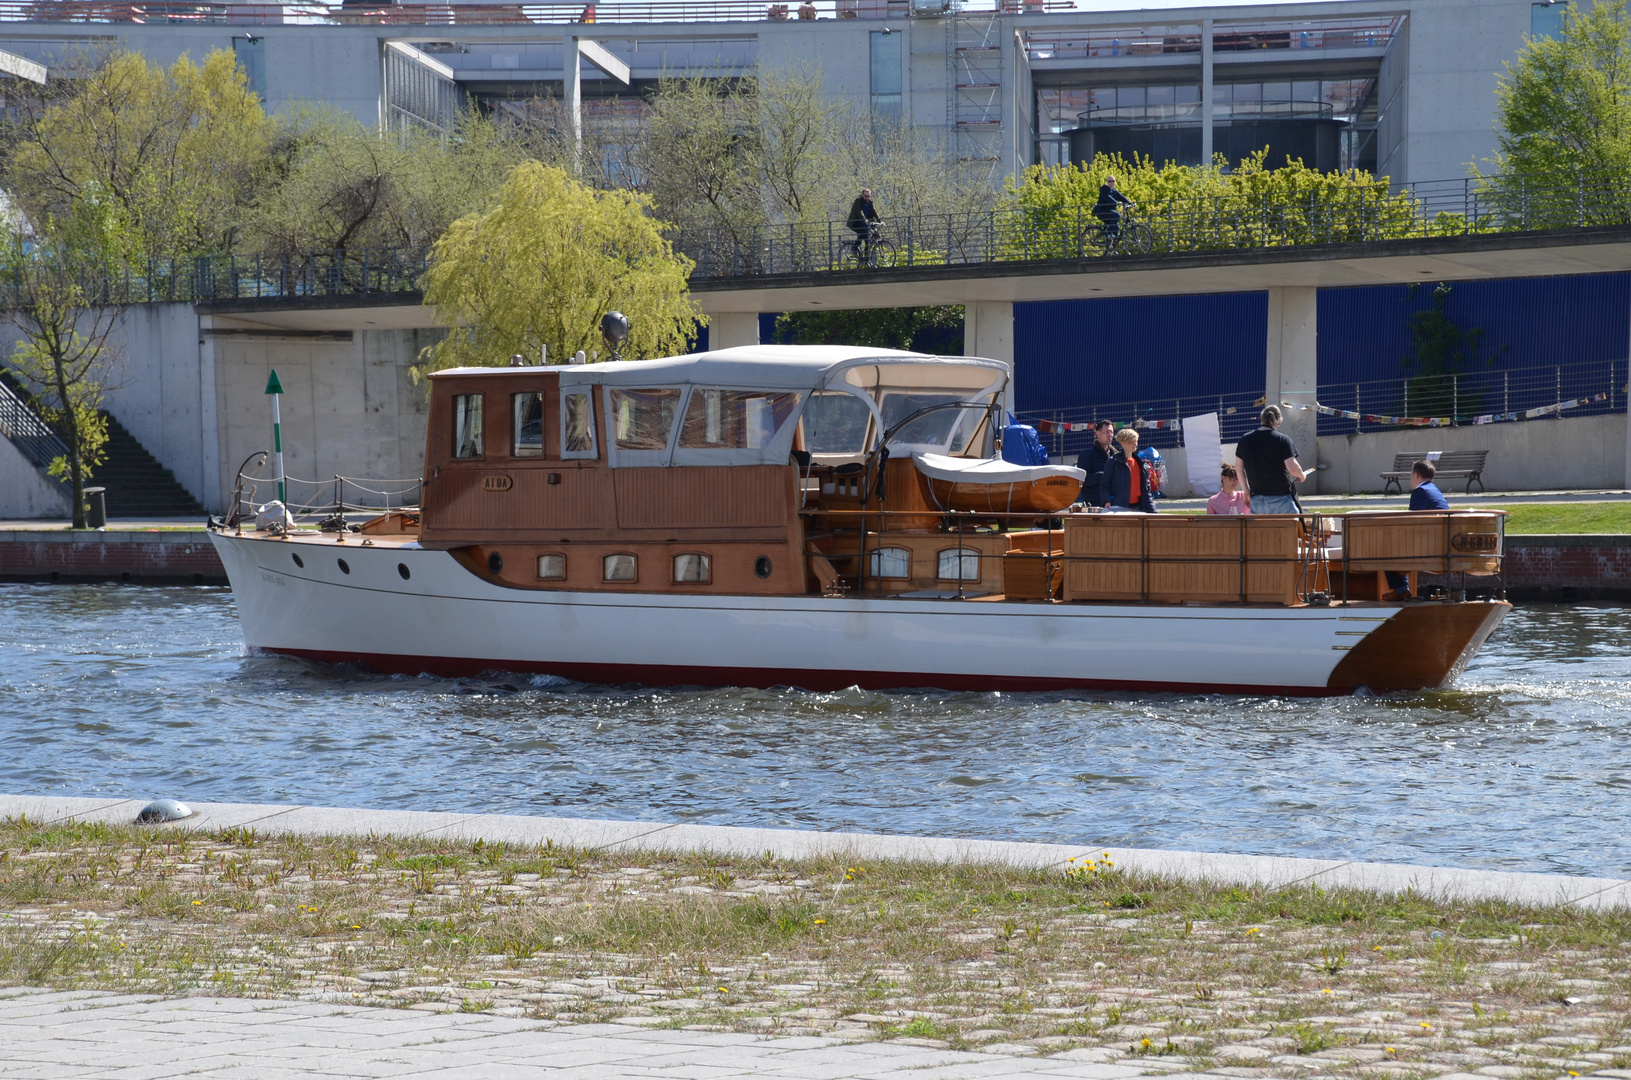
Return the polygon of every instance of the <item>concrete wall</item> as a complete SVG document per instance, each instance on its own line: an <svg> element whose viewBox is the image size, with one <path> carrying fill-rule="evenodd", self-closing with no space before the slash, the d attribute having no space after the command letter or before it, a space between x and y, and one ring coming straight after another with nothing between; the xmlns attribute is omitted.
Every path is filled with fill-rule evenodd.
<svg viewBox="0 0 1631 1080"><path fill-rule="evenodd" d="M1382 169L1398 179L1439 180L1466 176L1469 164L1481 165L1495 153L1496 83L1504 64L1515 59L1530 29L1531 0L1418 0L1408 8L1408 85L1401 102L1406 114L1407 154L1397 168Z"/></svg>
<svg viewBox="0 0 1631 1080"><path fill-rule="evenodd" d="M61 519L71 516L71 497L64 486L51 480L40 472L6 436L0 434L0 519L27 520L44 518Z"/></svg>
<svg viewBox="0 0 1631 1080"><path fill-rule="evenodd" d="M1484 483L1489 491L1516 491L1572 489L1623 489L1626 484L1626 416L1622 414L1566 419L1548 419L1470 427L1401 430L1372 434L1325 436L1317 440L1323 481L1322 493L1381 491L1383 484L1379 473L1390 470L1395 454L1440 450L1488 450ZM1452 495L1464 482L1441 485Z"/></svg>
<svg viewBox="0 0 1631 1080"><path fill-rule="evenodd" d="M427 388L414 384L409 373L421 349L438 339L434 331L373 331L322 338L253 333L215 337L213 347L220 456L215 489L205 501L217 513L228 505L239 466L254 451L272 449L271 412L265 389L270 371L276 369L285 392L281 405L286 472L292 477L323 482L323 488L295 483L288 492L292 504L329 500L333 475L382 480L415 480L422 474ZM263 501L276 497L274 484L262 484L256 498ZM274 476L270 460L261 475Z"/></svg>

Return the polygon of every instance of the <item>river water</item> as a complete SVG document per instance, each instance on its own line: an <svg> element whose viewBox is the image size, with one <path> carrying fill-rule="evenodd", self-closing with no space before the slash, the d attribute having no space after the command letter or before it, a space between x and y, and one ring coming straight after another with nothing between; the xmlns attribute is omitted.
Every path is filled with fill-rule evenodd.
<svg viewBox="0 0 1631 1080"><path fill-rule="evenodd" d="M274 657L246 657L230 592L211 588L0 585L0 792L20 794L89 795L519 813L866 831L1388 861L1617 876L1631 875L1631 608L1538 605L1516 609L1452 691L1315 700L1149 695L903 693L607 688L520 677L458 680L388 677ZM1183 656L1152 653L1149 668L1178 671Z"/></svg>

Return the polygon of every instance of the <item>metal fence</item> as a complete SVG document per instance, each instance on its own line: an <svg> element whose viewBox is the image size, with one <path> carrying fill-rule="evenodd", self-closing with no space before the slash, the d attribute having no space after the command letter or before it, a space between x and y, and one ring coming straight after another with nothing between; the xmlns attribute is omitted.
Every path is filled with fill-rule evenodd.
<svg viewBox="0 0 1631 1080"><path fill-rule="evenodd" d="M61 439L4 381L0 379L0 434L10 439L31 463L40 468L47 468L54 460L68 456L68 448Z"/></svg>
<svg viewBox="0 0 1631 1080"><path fill-rule="evenodd" d="M1407 185L1399 189L1346 187L1294 196L1208 196L1174 200L1141 209L1136 217L1148 228L1149 257L1328 244L1631 225L1631 185L1590 182L1580 176L1547 186L1464 180ZM676 249L695 260L694 281L724 281L771 276L1028 262L1132 257L1128 248L1103 245L1103 226L1085 205L894 217L883 228L889 249L870 266L856 260L855 235L842 221L679 231L673 237ZM258 299L290 300L414 292L428 264L430 248L423 247L277 254L230 254L154 260L96 284L96 293L111 302L139 303ZM19 288L0 278L0 303L18 303Z"/></svg>
<svg viewBox="0 0 1631 1080"><path fill-rule="evenodd" d="M1389 380L1323 384L1316 391L1319 405L1374 417L1439 419L1442 427L1517 421L1523 413L1573 403L1551 415L1568 418L1626 412L1629 373L1627 360L1401 377ZM1182 396L1017 414L1022 421L1036 426L1053 460L1069 463L1093 441L1092 426L1102 418L1140 430L1140 445L1168 449L1182 445L1180 420L1187 416L1218 412L1221 442L1229 445L1257 426L1264 399L1260 393ZM1414 425L1323 415L1317 419L1319 436L1387 431Z"/></svg>
<svg viewBox="0 0 1631 1080"><path fill-rule="evenodd" d="M1166 255L1612 226L1631 225L1631 186L1578 176L1547 185L1473 180L1422 182L1389 189L1385 183L1285 194L1191 196L1142 207L1127 218L1146 227L1147 254ZM1131 243L1105 244L1105 226L1087 205L893 217L882 228L885 249L870 266L857 259L854 234L843 221L681 230L675 246L698 264L692 279L717 279L878 269L1097 258L1124 258L1145 253Z"/></svg>
<svg viewBox="0 0 1631 1080"><path fill-rule="evenodd" d="M1320 385L1318 389L1319 405L1370 416L1439 419L1454 427L1501 421L1515 414L1570 402L1579 402L1557 414L1569 418L1626 411L1628 374L1626 359L1480 371L1408 376L1395 379ZM1327 435L1393 430L1401 425L1322 414L1318 420L1318 434Z"/></svg>

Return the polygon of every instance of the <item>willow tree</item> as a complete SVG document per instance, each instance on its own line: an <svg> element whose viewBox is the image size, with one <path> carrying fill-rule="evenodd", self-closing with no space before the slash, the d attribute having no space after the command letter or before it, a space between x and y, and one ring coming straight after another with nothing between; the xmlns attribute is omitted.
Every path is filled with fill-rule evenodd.
<svg viewBox="0 0 1631 1080"><path fill-rule="evenodd" d="M622 352L631 359L678 353L705 320L688 296L688 276L694 264L676 251L663 234L668 225L650 216L650 200L638 193L596 190L573 179L564 170L529 161L514 168L489 209L458 219L435 245L423 283L425 301L450 330L446 338L423 352L416 375L452 366L504 365L514 353L537 359L546 347L553 362L600 347L599 324L605 313L616 309L629 317L633 326Z"/></svg>

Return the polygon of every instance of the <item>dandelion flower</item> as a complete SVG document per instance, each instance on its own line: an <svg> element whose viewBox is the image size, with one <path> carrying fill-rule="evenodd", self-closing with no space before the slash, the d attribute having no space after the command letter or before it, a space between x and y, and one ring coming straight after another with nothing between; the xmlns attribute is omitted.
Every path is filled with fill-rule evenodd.
<svg viewBox="0 0 1631 1080"><path fill-rule="evenodd" d="M723 993L729 993L728 988L724 986L719 986L717 989L718 992Z"/></svg>
<svg viewBox="0 0 1631 1080"><path fill-rule="evenodd" d="M195 906L202 906L203 901L199 900L195 900L191 902Z"/></svg>
<svg viewBox="0 0 1631 1080"><path fill-rule="evenodd" d="M1332 994L1334 993L1333 989L1325 988L1321 990L1321 993L1326 994Z"/></svg>
<svg viewBox="0 0 1631 1080"><path fill-rule="evenodd" d="M1428 1030L1432 1029L1430 1023L1424 1021L1420 1023L1421 1028Z"/></svg>
<svg viewBox="0 0 1631 1080"><path fill-rule="evenodd" d="M824 925L826 922L826 920L821 918L816 918L813 923L815 925Z"/></svg>
<svg viewBox="0 0 1631 1080"><path fill-rule="evenodd" d="M565 937L557 934L553 939L553 943L556 945L560 945L565 943Z"/></svg>
<svg viewBox="0 0 1631 1080"><path fill-rule="evenodd" d="M1149 1048L1152 1044L1151 1040L1146 1037L1141 1040L1141 1046L1145 1048Z"/></svg>

